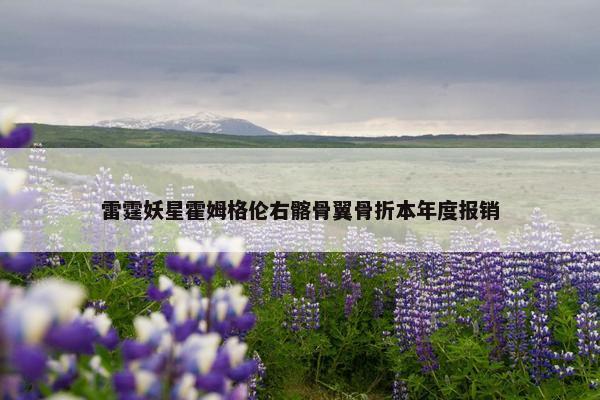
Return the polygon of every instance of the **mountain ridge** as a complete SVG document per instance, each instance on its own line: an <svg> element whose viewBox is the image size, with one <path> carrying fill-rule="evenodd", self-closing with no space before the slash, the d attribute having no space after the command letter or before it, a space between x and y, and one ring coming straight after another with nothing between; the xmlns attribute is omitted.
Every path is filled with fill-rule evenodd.
<svg viewBox="0 0 600 400"><path fill-rule="evenodd" d="M241 136L274 136L278 134L244 119L227 117L211 113L200 112L195 114L184 116L175 116L169 115L153 117L137 118L134 117L103 120L91 125L95 127L135 129L145 130L156 129L168 131L173 131L203 133L226 134Z"/></svg>

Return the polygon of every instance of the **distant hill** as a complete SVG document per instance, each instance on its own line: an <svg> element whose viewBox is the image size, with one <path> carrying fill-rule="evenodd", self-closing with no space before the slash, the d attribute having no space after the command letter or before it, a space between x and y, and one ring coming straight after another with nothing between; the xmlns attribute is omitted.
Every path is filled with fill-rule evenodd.
<svg viewBox="0 0 600 400"><path fill-rule="evenodd" d="M550 148L554 147L567 148L600 148L600 134L538 135L512 135L504 134L482 135L439 135L387 137L343 137L296 135L285 135L253 136L206 133L197 133L152 129L147 130L81 126L66 126L33 124L35 131L35 141L40 142L46 147L56 148L67 147L130 147L201 148L205 147L248 148L256 147L277 148L362 148L448 148Z"/></svg>
<svg viewBox="0 0 600 400"><path fill-rule="evenodd" d="M98 127L140 129L145 130L153 129L203 133L211 133L226 134L242 136L265 136L276 135L276 133L268 130L243 119L225 117L210 113L198 113L193 115L181 117L168 116L145 118L127 118L101 121L93 125Z"/></svg>

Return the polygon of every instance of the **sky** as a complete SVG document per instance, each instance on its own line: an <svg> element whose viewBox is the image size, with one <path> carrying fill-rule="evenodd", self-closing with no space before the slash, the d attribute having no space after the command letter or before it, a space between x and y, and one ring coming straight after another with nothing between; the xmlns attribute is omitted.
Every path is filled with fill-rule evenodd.
<svg viewBox="0 0 600 400"><path fill-rule="evenodd" d="M593 0L472 0L436 1L274 0L270 1L130 0L0 0L0 106L17 106L24 121L63 124L90 124L103 119L210 112L249 120L274 131L312 132L333 135L406 135L456 133L600 133L600 2Z"/></svg>

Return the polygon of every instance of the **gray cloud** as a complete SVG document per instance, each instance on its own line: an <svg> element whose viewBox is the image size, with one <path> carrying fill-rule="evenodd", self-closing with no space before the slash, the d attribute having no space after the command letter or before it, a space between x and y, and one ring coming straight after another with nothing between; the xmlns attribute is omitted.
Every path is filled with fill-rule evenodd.
<svg viewBox="0 0 600 400"><path fill-rule="evenodd" d="M378 134L459 131L479 132L498 131L532 132L574 130L600 131L597 108L600 98L600 28L596 18L600 13L600 3L593 1L485 1L481 0L441 1L331 1L326 4L316 1L238 1L234 2L133 0L127 1L5 0L2 4L3 21L0 25L0 103L16 102L29 118L52 122L84 123L106 118L170 112L212 111L247 118L273 129Z"/></svg>

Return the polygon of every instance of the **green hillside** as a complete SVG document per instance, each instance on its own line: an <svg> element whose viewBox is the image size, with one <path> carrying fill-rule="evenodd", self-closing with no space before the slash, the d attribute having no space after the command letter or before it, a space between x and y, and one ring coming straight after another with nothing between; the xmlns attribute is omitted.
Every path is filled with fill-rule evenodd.
<svg viewBox="0 0 600 400"><path fill-rule="evenodd" d="M306 147L382 147L427 148L461 147L465 148L540 147L600 148L600 134L546 135L509 135L505 134L483 135L437 135L368 138L360 137L332 137L299 135L291 136L257 136L253 137L218 134L182 132L171 131L69 126L60 126L40 124L33 124L36 134L36 142L40 142L46 147L52 148L111 147L169 147L173 148L210 147L232 147L236 148L253 147L293 148Z"/></svg>

